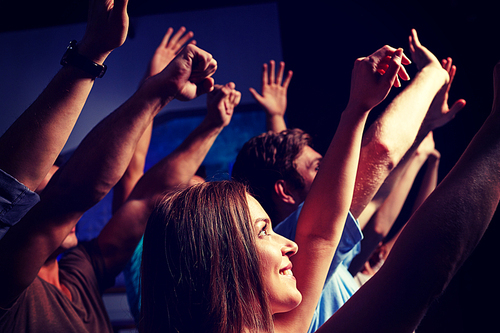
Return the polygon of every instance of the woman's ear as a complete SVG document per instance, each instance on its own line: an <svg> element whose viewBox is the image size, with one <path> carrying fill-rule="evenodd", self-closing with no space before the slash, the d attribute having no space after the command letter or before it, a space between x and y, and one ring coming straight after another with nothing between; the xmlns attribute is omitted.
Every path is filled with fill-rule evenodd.
<svg viewBox="0 0 500 333"><path fill-rule="evenodd" d="M279 179L281 180L276 181L274 186L275 194L285 203L295 205L296 203L292 190L285 180Z"/></svg>

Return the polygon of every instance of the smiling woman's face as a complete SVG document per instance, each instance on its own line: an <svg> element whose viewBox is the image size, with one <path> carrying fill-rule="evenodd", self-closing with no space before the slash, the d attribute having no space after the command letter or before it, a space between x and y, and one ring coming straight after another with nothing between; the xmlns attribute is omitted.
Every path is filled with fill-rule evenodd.
<svg viewBox="0 0 500 333"><path fill-rule="evenodd" d="M298 250L297 244L273 232L269 217L257 200L251 196L247 194L247 198L251 219L256 237L256 248L259 256L262 276L264 285L268 294L269 300L273 314L290 311L300 304L302 297L296 286L296 281L292 271L292 265L290 259Z"/></svg>

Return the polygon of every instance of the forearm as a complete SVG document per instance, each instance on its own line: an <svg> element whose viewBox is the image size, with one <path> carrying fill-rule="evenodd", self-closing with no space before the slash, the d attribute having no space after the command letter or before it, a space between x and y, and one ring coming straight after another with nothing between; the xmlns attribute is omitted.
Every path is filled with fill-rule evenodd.
<svg viewBox="0 0 500 333"><path fill-rule="evenodd" d="M152 167L144 176L138 184L134 197L139 197L144 196L149 198L154 196L161 195L165 192L181 186L185 186L195 174L221 131L223 127L209 124L204 120L200 125L195 128L175 150Z"/></svg>
<svg viewBox="0 0 500 333"><path fill-rule="evenodd" d="M408 195L419 172L426 160L426 156L416 153L414 153L410 159L402 166L401 174L391 185L391 189L390 193L386 198L376 214L374 230L384 238L389 232L400 213ZM401 167L399 164L397 168Z"/></svg>
<svg viewBox="0 0 500 333"><path fill-rule="evenodd" d="M414 154L402 174L396 182L391 192L387 197L378 210L362 228L364 237L361 243L361 251L353 260L348 270L354 275L362 268L364 264L369 258L378 245L388 234L400 213L417 175L422 166L425 162L425 156L418 154Z"/></svg>
<svg viewBox="0 0 500 333"><path fill-rule="evenodd" d="M122 176L129 164L136 147L137 142L153 119L156 114L165 106L164 100L152 96L145 90L139 89L134 95L115 111L110 114L94 127L90 133L85 137L61 171L57 183L52 185L68 191L64 196L65 200L71 204L71 209L80 210L86 210L103 198L118 181Z"/></svg>
<svg viewBox="0 0 500 333"><path fill-rule="evenodd" d="M354 216L358 218L366 206L372 199L384 181L391 172L401 161L405 161L404 155L410 156L427 134L419 130L431 103L435 95L447 80L447 74L442 68L432 67L427 67L418 73L409 86L392 101L381 116L371 125L364 136L352 206L351 211Z"/></svg>
<svg viewBox="0 0 500 333"><path fill-rule="evenodd" d="M271 115L267 114L266 117L266 129L275 133L279 133L287 129L287 126L283 116L279 115Z"/></svg>
<svg viewBox="0 0 500 333"><path fill-rule="evenodd" d="M438 181L438 172L440 157L434 155L430 155L427 161L427 166L425 174L414 204L412 211L415 211L426 199L430 194L436 188Z"/></svg>
<svg viewBox="0 0 500 333"><path fill-rule="evenodd" d="M79 116L94 82L85 72L70 66L64 66L56 75L36 100L11 126L0 139L0 168L14 177L31 189L35 190L48 172L63 148Z"/></svg>
<svg viewBox="0 0 500 333"><path fill-rule="evenodd" d="M112 212L115 213L126 200L141 177L144 175L146 159L150 144L153 126L153 123L151 123L140 138L130 162L123 176L113 188Z"/></svg>

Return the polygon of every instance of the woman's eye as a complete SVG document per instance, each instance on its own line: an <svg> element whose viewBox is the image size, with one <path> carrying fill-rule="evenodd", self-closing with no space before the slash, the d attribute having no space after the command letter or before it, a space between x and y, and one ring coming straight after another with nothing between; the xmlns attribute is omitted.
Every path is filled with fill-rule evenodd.
<svg viewBox="0 0 500 333"><path fill-rule="evenodd" d="M267 231L267 223L261 230L259 233L259 236L265 236L269 235Z"/></svg>

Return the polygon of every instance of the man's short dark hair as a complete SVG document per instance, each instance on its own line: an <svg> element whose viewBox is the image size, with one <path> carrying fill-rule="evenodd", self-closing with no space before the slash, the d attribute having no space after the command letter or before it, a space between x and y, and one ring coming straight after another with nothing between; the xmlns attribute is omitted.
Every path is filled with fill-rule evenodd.
<svg viewBox="0 0 500 333"><path fill-rule="evenodd" d="M299 129L289 129L280 133L268 132L264 133L253 138L246 142L238 154L232 170L232 178L247 185L251 191L253 196L257 199L272 219L276 216L274 204L272 198L275 182L281 179L284 180L295 189L300 189L304 187L304 181L301 175L296 171L295 161L302 151L304 147L311 144L311 139L310 135Z"/></svg>

